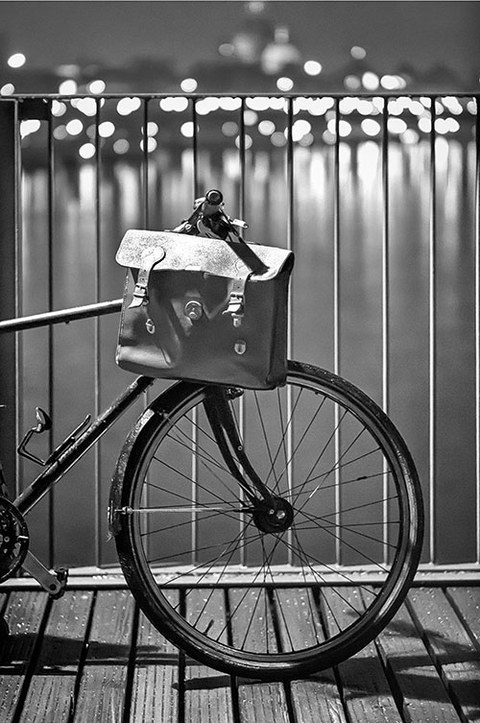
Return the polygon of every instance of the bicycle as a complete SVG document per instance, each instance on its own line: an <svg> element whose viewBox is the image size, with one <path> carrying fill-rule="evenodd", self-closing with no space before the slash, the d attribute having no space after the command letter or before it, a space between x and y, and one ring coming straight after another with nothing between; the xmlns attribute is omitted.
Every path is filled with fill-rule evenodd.
<svg viewBox="0 0 480 723"><path fill-rule="evenodd" d="M230 674L266 680L287 679L307 675L346 660L374 639L395 614L407 593L418 566L423 534L423 508L417 471L406 444L389 418L366 394L339 376L309 364L289 360L286 384L273 390L260 391L178 380L149 404L129 434L120 453L112 481L108 517L123 574L141 610L166 637L193 659ZM140 375L95 422L87 417L44 462L28 452L31 436L43 432L51 424L48 414L37 408L37 425L27 432L17 451L44 466L44 471L14 500L9 500L2 472L0 507L0 582L22 569L34 577L53 598L63 595L67 581L66 570L49 571L28 549L28 528L24 516L156 379ZM238 233L243 223L224 214L222 194L212 190L196 204L192 215L174 230L221 238Z"/></svg>

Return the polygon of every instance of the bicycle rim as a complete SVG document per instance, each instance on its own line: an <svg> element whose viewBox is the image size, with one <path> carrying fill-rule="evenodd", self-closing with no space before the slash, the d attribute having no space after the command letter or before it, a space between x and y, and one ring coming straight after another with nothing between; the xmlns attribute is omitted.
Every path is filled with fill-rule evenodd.
<svg viewBox="0 0 480 723"><path fill-rule="evenodd" d="M419 488L413 463L398 432L379 408L358 389L331 373L291 362L287 386L273 391L247 391L230 402L243 445L258 474L279 501L275 509L256 510L230 472L217 447L202 404L210 388L198 385L178 385L166 405L163 396L154 404L131 449L122 482L122 524L115 540L126 577L144 612L169 639L196 659L227 672L268 679L293 677L333 665L361 649L383 628L401 604L417 566L422 534L422 515ZM178 591L172 603L171 590Z"/></svg>

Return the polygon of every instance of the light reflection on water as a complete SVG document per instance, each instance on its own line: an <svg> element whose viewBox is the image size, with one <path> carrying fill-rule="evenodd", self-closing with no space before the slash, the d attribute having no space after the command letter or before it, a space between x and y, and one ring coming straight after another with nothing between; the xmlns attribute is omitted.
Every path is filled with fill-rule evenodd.
<svg viewBox="0 0 480 723"><path fill-rule="evenodd" d="M437 145L436 345L437 415L436 535L438 559L443 562L473 559L475 538L474 449L474 326L473 225L474 149L440 139ZM392 145L389 152L390 412L412 448L428 499L429 239L430 179L430 150L427 142L411 147ZM342 143L340 150L340 372L381 402L382 383L382 245L384 222L381 155L379 145L368 141L354 149ZM293 285L293 356L332 369L333 361L334 148L295 150L295 224L292 239L296 257ZM53 267L55 309L95 302L96 235L96 179L94 167L86 164L78 171L71 167L56 168ZM100 300L121 297L124 273L113 261L116 249L125 229L145 226L141 168L121 163L103 168L99 194L101 204L100 251ZM55 414L59 436L95 407L92 374L95 353L93 320L55 328ZM257 153L247 157L245 215L250 227L246 240L279 245L287 244L288 212L284 154ZM24 314L46 310L47 239L46 176L41 170L26 174L23 181L25 213L23 272ZM149 167L148 228L170 228L189 213L193 199L192 155L186 151L176 156L163 155ZM90 564L95 502L90 458L69 475L75 480L57 490L55 506L85 510L80 516L57 515L57 533L68 564ZM239 216L239 154L227 151L218 155L199 152L199 189L222 188L230 215ZM35 404L46 403L46 330L24 333L24 381L26 425ZM117 318L101 319L101 406L105 406L131 377L114 366ZM102 445L100 499L105 507L110 473L122 439L136 412L115 428ZM102 549L102 561L113 559L112 548ZM78 534L91 542L79 550Z"/></svg>

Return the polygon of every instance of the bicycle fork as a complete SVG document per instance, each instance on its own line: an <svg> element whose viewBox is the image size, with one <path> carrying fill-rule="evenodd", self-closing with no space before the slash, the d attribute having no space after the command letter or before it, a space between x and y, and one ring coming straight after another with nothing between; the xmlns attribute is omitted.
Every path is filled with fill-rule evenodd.
<svg viewBox="0 0 480 723"><path fill-rule="evenodd" d="M238 482L250 503L251 507L245 507L243 511L252 513L254 522L260 531L268 533L282 532L289 528L293 521L294 511L289 501L285 498L280 497L270 490L260 478L251 463L244 449L230 405L229 400L241 395L243 391L230 388L226 390L215 386L207 395L204 404L205 409L211 428L220 451L229 471Z"/></svg>

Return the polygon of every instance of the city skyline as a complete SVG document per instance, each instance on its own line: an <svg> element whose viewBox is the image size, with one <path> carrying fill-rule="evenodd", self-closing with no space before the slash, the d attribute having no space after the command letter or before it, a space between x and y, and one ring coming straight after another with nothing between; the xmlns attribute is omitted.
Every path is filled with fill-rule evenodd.
<svg viewBox="0 0 480 723"><path fill-rule="evenodd" d="M227 2L161 2L2 2L0 8L3 63L13 53L25 53L25 68L16 73L60 66L94 63L107 67L125 67L137 58L163 60L178 72L189 71L197 64L214 65L220 58L218 46L229 42L247 26L246 3L234 0ZM462 82L477 80L480 73L480 50L477 39L480 4L476 2L270 2L254 4L263 8L271 27L288 26L292 41L299 50L303 61L312 60L321 64L324 76L337 73L351 61L352 46L365 49L367 61L381 72L390 73L403 64L414 66L420 74L427 74L440 66L447 68ZM10 69L10 75L14 84L16 69Z"/></svg>

